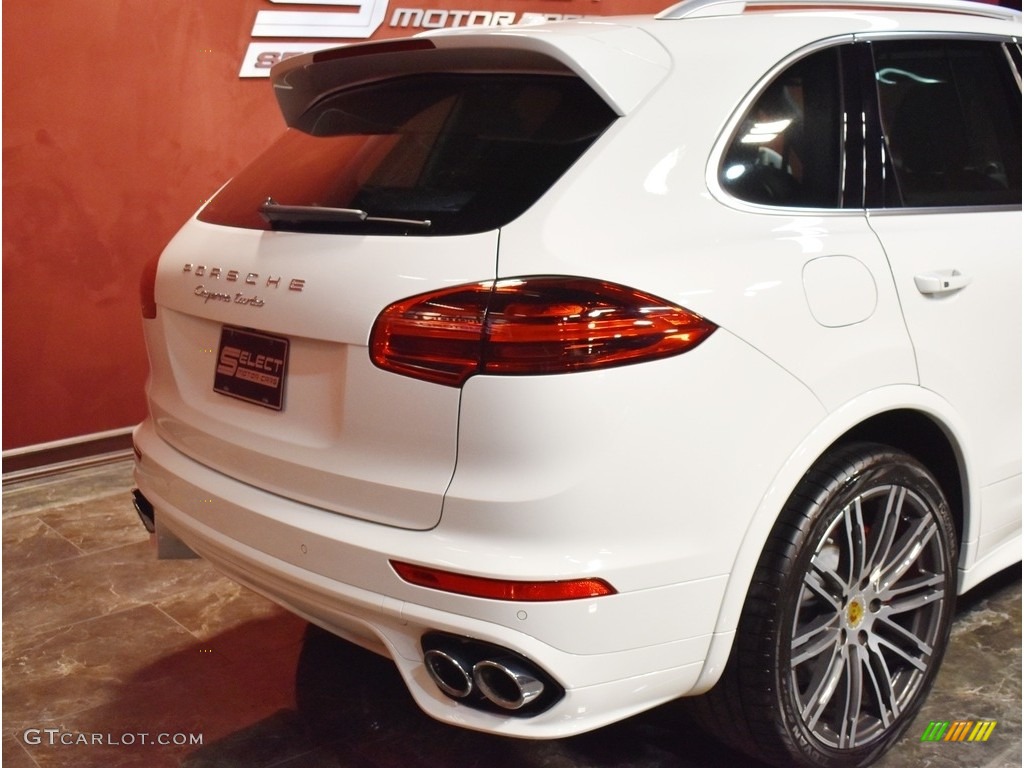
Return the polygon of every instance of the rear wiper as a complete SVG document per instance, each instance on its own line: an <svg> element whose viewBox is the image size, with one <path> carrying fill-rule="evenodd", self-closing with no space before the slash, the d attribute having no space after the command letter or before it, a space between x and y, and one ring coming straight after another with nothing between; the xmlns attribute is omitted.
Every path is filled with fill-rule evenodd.
<svg viewBox="0 0 1024 768"><path fill-rule="evenodd" d="M405 227L430 228L431 220L372 216L360 209L331 207L308 205L280 205L270 197L259 207L259 213L268 223L301 224L381 224Z"/></svg>

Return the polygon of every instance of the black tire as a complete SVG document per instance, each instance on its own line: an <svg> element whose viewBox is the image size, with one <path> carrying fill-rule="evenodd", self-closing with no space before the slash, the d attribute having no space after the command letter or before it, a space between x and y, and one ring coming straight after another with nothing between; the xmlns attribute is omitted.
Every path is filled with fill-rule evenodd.
<svg viewBox="0 0 1024 768"><path fill-rule="evenodd" d="M859 444L837 449L823 457L805 476L785 506L760 558L741 617L731 657L716 688L694 702L701 720L723 740L757 758L783 767L844 768L869 765L894 744L910 725L932 685L946 647L954 610L957 539L949 506L936 479L909 454L879 445Z"/></svg>

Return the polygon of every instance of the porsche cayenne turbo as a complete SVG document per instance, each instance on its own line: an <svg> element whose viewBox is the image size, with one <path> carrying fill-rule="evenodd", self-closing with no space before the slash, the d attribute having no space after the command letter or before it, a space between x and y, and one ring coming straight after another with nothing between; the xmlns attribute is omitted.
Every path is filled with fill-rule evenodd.
<svg viewBox="0 0 1024 768"><path fill-rule="evenodd" d="M271 77L288 130L187 222L143 281L143 315L151 368L148 419L136 429L138 502L165 552L185 547L314 624L393 659L418 706L439 720L500 735L550 739L593 729L681 696L699 697L696 712L729 743L782 766L867 766L905 731L930 688L946 646L956 596L1021 559L1021 19L1017 11L949 0L689 0L658 15L488 29L464 28L322 51L281 62Z"/></svg>

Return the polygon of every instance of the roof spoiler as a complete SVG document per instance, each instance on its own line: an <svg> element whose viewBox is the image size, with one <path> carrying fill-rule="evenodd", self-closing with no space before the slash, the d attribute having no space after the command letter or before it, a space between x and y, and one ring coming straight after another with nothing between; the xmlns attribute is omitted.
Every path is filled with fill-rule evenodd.
<svg viewBox="0 0 1024 768"><path fill-rule="evenodd" d="M272 68L270 77L278 103L287 125L297 127L303 114L323 99L342 90L395 77L424 73L498 73L571 74L583 79L621 116L631 111L668 72L672 59L656 39L636 27L582 22L560 22L578 25L586 34L553 35L537 27L502 27L500 32L459 29L432 32L414 37L355 44L307 53L285 59Z"/></svg>

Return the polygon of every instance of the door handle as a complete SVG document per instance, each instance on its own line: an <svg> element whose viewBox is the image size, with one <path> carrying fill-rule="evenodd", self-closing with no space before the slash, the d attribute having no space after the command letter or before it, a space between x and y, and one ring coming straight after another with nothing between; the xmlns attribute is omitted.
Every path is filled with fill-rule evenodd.
<svg viewBox="0 0 1024 768"><path fill-rule="evenodd" d="M914 276L914 282L919 292L925 295L940 295L952 293L961 290L971 282L971 277L955 270L940 270L923 273Z"/></svg>

